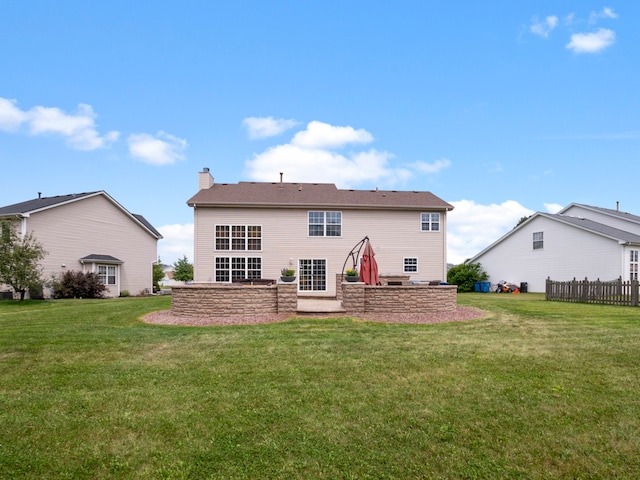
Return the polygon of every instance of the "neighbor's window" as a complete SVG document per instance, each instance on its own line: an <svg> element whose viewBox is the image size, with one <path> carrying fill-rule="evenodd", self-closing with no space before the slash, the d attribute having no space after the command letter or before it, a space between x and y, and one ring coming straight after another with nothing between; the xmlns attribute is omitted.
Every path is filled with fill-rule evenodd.
<svg viewBox="0 0 640 480"><path fill-rule="evenodd" d="M416 258L404 258L404 265L403 272L406 273L416 273L418 270L418 259Z"/></svg>
<svg viewBox="0 0 640 480"><path fill-rule="evenodd" d="M102 265L98 265L98 276L101 283L105 285L116 285L116 266Z"/></svg>
<svg viewBox="0 0 640 480"><path fill-rule="evenodd" d="M327 274L326 259L301 259L299 262L299 289L302 291L326 291L327 287L326 278Z"/></svg>
<svg viewBox="0 0 640 480"><path fill-rule="evenodd" d="M630 250L630 280L638 280L638 250Z"/></svg>
<svg viewBox="0 0 640 480"><path fill-rule="evenodd" d="M341 237L341 212L335 211L308 211L308 236Z"/></svg>
<svg viewBox="0 0 640 480"><path fill-rule="evenodd" d="M440 231L440 213L421 213L421 231Z"/></svg>
<svg viewBox="0 0 640 480"><path fill-rule="evenodd" d="M215 230L215 250L235 250L239 251L246 250L261 250L261 226L253 225L216 225Z"/></svg>
<svg viewBox="0 0 640 480"><path fill-rule="evenodd" d="M542 249L543 247L543 232L534 232L533 235L533 249Z"/></svg>
<svg viewBox="0 0 640 480"><path fill-rule="evenodd" d="M258 279L262 278L262 266L260 257L215 257L215 282L228 282L236 280L253 279Z"/></svg>

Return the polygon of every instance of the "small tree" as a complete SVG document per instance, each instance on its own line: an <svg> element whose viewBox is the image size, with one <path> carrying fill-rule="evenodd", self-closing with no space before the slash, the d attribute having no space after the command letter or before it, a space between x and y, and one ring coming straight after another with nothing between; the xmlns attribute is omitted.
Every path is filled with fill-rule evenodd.
<svg viewBox="0 0 640 480"><path fill-rule="evenodd" d="M458 292L470 292L474 291L474 283L488 280L488 275L482 268L480 263L470 263L468 258L464 263L455 266L450 269L447 274L447 282L458 286Z"/></svg>
<svg viewBox="0 0 640 480"><path fill-rule="evenodd" d="M39 263L47 254L43 247L30 232L21 237L17 233L15 225L11 222L5 220L0 223L0 282L11 286L20 296L20 300L24 300L27 289L38 290L43 285L42 274L43 267Z"/></svg>
<svg viewBox="0 0 640 480"><path fill-rule="evenodd" d="M163 266L159 258L157 262L153 264L152 271L152 275L153 285L156 290L160 290L159 282L164 278Z"/></svg>
<svg viewBox="0 0 640 480"><path fill-rule="evenodd" d="M187 257L183 255L183 258L178 260L174 264L174 279L180 281L188 281L193 280L193 264L189 263Z"/></svg>

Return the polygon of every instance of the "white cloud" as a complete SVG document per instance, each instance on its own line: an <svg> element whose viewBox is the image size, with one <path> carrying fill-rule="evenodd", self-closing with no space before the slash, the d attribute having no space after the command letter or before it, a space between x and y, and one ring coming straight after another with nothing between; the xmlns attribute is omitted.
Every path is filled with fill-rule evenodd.
<svg viewBox="0 0 640 480"><path fill-rule="evenodd" d="M550 32L556 28L558 24L558 17L554 15L546 17L544 21L540 21L534 20L534 23L530 26L530 30L532 33L545 38L548 38Z"/></svg>
<svg viewBox="0 0 640 480"><path fill-rule="evenodd" d="M509 231L514 228L522 217L531 215L535 212L512 200L508 200L500 204L481 205L469 200L462 200L450 202L455 208L447 216L447 263L459 264L479 253L485 248L496 241Z"/></svg>
<svg viewBox="0 0 640 480"><path fill-rule="evenodd" d="M158 254L163 264L173 264L179 259L186 255L191 264L195 258L193 254L194 246L194 224L168 224L157 228L163 237L158 243Z"/></svg>
<svg viewBox="0 0 640 480"><path fill-rule="evenodd" d="M127 140L130 154L145 163L158 166L171 164L184 159L184 151L188 145L186 140L179 138L162 131L160 131L155 136L143 133L130 135Z"/></svg>
<svg viewBox="0 0 640 480"><path fill-rule="evenodd" d="M312 121L307 125L307 129L296 134L291 142L293 145L304 148L340 148L350 143L361 144L367 144L373 142L373 137L370 133L363 129L356 130L350 126L333 126L329 124L317 121Z"/></svg>
<svg viewBox="0 0 640 480"><path fill-rule="evenodd" d="M590 23L594 24L600 19L614 19L618 18L618 16L611 7L604 7L601 12L591 12L589 20Z"/></svg>
<svg viewBox="0 0 640 480"><path fill-rule="evenodd" d="M247 128L250 139L258 139L270 137L278 135L291 128L297 125L300 122L290 119L275 119L271 116L267 117L249 117L244 119L243 123Z"/></svg>
<svg viewBox="0 0 640 480"><path fill-rule="evenodd" d="M23 124L27 124L29 132L33 135L50 134L57 134L66 138L67 142L72 148L80 150L93 150L107 147L119 138L119 132L113 130L102 136L98 134L95 123L96 115L90 105L80 103L76 114L68 114L58 108L37 106L27 111L23 111L16 107L16 101L0 98L0 129L8 131L15 131Z"/></svg>
<svg viewBox="0 0 640 480"><path fill-rule="evenodd" d="M0 130L9 131L16 131L27 119L27 114L15 106L16 101L11 99L7 99L0 97Z"/></svg>
<svg viewBox="0 0 640 480"><path fill-rule="evenodd" d="M611 46L615 41L615 32L609 29L600 28L597 32L587 33L579 33L571 35L571 40L565 47L577 53L597 53Z"/></svg>
<svg viewBox="0 0 640 480"><path fill-rule="evenodd" d="M451 161L448 159L439 159L432 163L429 163L421 161L410 164L411 167L418 171L422 173L429 174L437 173L443 169L447 168L451 166Z"/></svg>
<svg viewBox="0 0 640 480"><path fill-rule="evenodd" d="M433 163L416 162L405 167L395 167L390 162L395 156L391 153L371 148L365 151L338 152L337 150L349 144L365 144L373 141L373 136L364 129L355 129L351 127L334 126L318 121L312 121L307 125L307 129L296 134L289 143L273 146L260 153L254 154L252 159L246 161L246 175L253 180L262 181L278 181L279 172L283 172L285 182L307 182L334 183L340 188L351 188L363 183L384 187L402 183L417 174L433 174L449 166L451 162L444 158Z"/></svg>
<svg viewBox="0 0 640 480"><path fill-rule="evenodd" d="M544 206L548 214L549 213L554 214L561 210L564 206L559 204L553 203L544 203Z"/></svg>

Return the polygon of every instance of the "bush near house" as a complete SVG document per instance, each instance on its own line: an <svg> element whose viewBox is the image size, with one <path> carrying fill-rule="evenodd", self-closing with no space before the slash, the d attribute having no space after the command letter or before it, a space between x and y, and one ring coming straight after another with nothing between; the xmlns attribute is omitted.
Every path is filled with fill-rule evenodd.
<svg viewBox="0 0 640 480"><path fill-rule="evenodd" d="M57 277L54 277L52 281L53 293L54 298L102 298L106 291L106 287L100 280L97 274L90 272L86 273L79 271L70 270L63 273Z"/></svg>
<svg viewBox="0 0 640 480"><path fill-rule="evenodd" d="M483 282L488 280L488 275L482 268L481 263L470 263L468 258L464 263L455 266L450 269L447 274L447 283L458 286L458 292L462 293L474 291L474 286L475 282Z"/></svg>

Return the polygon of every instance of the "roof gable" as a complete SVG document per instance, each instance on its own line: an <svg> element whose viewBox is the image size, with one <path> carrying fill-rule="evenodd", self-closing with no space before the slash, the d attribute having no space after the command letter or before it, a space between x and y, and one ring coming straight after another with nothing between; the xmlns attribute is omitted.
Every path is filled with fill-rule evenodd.
<svg viewBox="0 0 640 480"><path fill-rule="evenodd" d="M7 217L12 216L27 217L37 212L61 206L95 196L103 196L150 234L158 239L163 237L143 216L131 213L104 191L96 191L94 192L89 192L49 197L40 197L30 200L10 205L4 207L0 207L0 217Z"/></svg>
<svg viewBox="0 0 640 480"><path fill-rule="evenodd" d="M186 203L190 206L205 207L250 207L254 208L269 207L317 208L346 208L407 209L419 209L452 210L453 206L429 192L422 191L368 190L338 189L335 184L313 183L241 182L235 184L214 184L209 188L201 190Z"/></svg>
<svg viewBox="0 0 640 480"><path fill-rule="evenodd" d="M557 213L562 214L574 207L581 208L590 211L596 212L613 217L631 222L633 223L640 224L640 216L634 215L630 213L617 210L599 207L576 203L572 203L564 208Z"/></svg>
<svg viewBox="0 0 640 480"><path fill-rule="evenodd" d="M470 259L471 262L476 262L478 258L494 248L528 224L535 222L536 219L542 217L567 225L573 228L578 228L600 236L605 237L620 243L627 243L640 245L640 235L635 234L584 218L565 215L560 213L556 214L552 214L537 212L521 224L517 226Z"/></svg>

